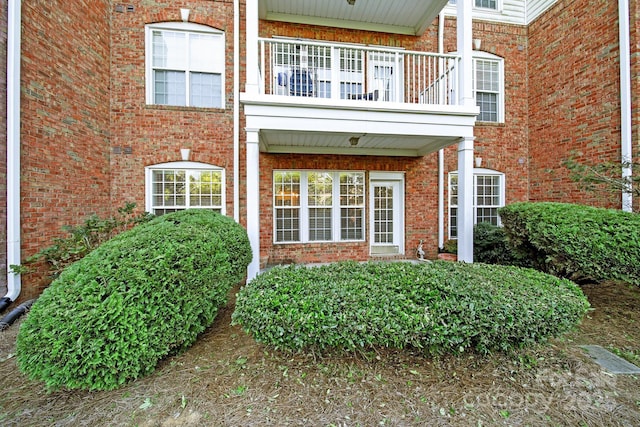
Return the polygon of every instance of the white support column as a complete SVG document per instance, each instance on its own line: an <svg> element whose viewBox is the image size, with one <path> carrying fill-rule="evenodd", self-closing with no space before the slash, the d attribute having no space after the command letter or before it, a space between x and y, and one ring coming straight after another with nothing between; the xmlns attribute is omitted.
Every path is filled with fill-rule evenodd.
<svg viewBox="0 0 640 427"><path fill-rule="evenodd" d="M258 0L246 0L246 76L245 92L251 95L255 95L259 94L259 86L260 80L258 39L259 35L259 23Z"/></svg>
<svg viewBox="0 0 640 427"><path fill-rule="evenodd" d="M458 240L458 261L473 263L473 231L474 223L473 192L474 182L473 178L474 158L474 137L462 139L458 145L458 207L457 218Z"/></svg>
<svg viewBox="0 0 640 427"><path fill-rule="evenodd" d="M457 5L457 52L461 57L459 79L459 105L470 106L474 105L472 81L473 81L473 73L472 69L473 65L472 34L472 18L473 0L458 0Z"/></svg>
<svg viewBox="0 0 640 427"><path fill-rule="evenodd" d="M251 262L248 267L247 276L247 281L249 281L258 275L260 268L260 194L259 187L260 183L259 174L259 131L256 129L246 129L247 141L246 162L247 176L247 180L246 184L247 188L247 230L252 249L253 257Z"/></svg>
<svg viewBox="0 0 640 427"><path fill-rule="evenodd" d="M473 197L474 140L473 136L463 138L458 145L458 211L457 215L458 237L458 261L473 262L473 232L474 220ZM457 52L461 55L460 70L459 104L465 106L475 106L472 83L473 79L472 20L473 0L457 0Z"/></svg>

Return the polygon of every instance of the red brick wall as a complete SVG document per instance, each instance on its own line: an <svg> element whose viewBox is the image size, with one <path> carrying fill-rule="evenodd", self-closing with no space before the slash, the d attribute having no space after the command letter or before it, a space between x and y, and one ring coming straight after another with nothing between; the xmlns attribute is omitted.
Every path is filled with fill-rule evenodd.
<svg viewBox="0 0 640 427"><path fill-rule="evenodd" d="M172 2L170 8L165 1L128 1L125 5L133 5L134 11L121 13L112 10L111 113L111 148L120 148L121 154L112 153L111 159L112 187L112 202L114 206L122 206L126 202L136 202L141 211L145 206L144 167L155 164L181 160L180 148L191 148L191 161L209 163L226 169L226 185L227 215L233 215L233 8L233 2L211 1ZM221 109L190 108L146 105L145 96L145 24L180 20L180 7L190 8L190 22L209 26L225 32L226 49L225 108ZM131 154L125 154L125 148L131 148Z"/></svg>
<svg viewBox="0 0 640 427"><path fill-rule="evenodd" d="M7 263L7 236L6 232L7 228L6 217L7 211L6 184L7 186L6 167L6 151L7 147L6 143L7 139L6 116L7 111L6 94L7 40L7 2L5 1L0 9L0 115L0 298L5 295Z"/></svg>
<svg viewBox="0 0 640 427"><path fill-rule="evenodd" d="M366 171L365 186L368 181L368 172L376 171L405 172L405 249L407 256L413 257L420 239L424 240L424 248L427 256L435 257L437 250L437 175L437 156L433 155L420 158L363 156L352 156L265 154L260 158L261 188L261 259L263 266L267 264L313 262L329 262L347 259L364 260L369 257L369 218L368 199L365 200L367 217L365 223L367 241L359 243L307 244L273 244L273 170L280 169L298 170L306 169L342 171ZM368 185L365 192L368 196Z"/></svg>
<svg viewBox="0 0 640 427"><path fill-rule="evenodd" d="M531 172L530 195L532 201L560 201L620 208L620 194L613 201L602 193L598 194L580 192L576 183L572 182L562 162L576 151L580 162L591 164L620 160L620 122L619 51L617 17L617 2L593 0L561 0L541 17L531 24L529 30L529 71L530 139Z"/></svg>
<svg viewBox="0 0 640 427"><path fill-rule="evenodd" d="M21 178L23 257L28 256L51 243L53 238L62 234L61 227L78 223L91 213L106 213L109 209L109 81L109 0L74 2L55 0L36 0L22 3L22 135ZM23 280L25 298L37 294L40 283L31 283L27 275Z"/></svg>
<svg viewBox="0 0 640 427"><path fill-rule="evenodd" d="M180 148L192 148L192 159L226 168L227 214L233 213L233 2L223 1L184 1L168 3L154 0L136 0L123 3L125 12L116 12L117 3L107 1L83 2L39 1L23 4L22 139L23 254L27 256L50 243L64 225L77 223L92 212L105 214L131 200L144 209L144 167L149 165L180 160ZM483 166L506 173L506 203L528 199L575 201L608 205L605 201L578 192L559 163L577 146L582 150L584 160L607 160L619 157L619 99L617 55L617 3L591 0L562 0L528 28L475 21L472 37L482 39L482 50L505 58L505 124L479 123L476 129L476 155L483 157ZM406 173L405 251L411 258L421 238L428 256L435 256L437 245L437 154L416 158L393 158L369 156L262 155L261 160L261 261L263 265L282 262L323 262L347 258L366 259L369 253L368 243L305 245L273 245L272 178L274 169L299 169L401 171ZM145 24L179 20L179 7L191 8L190 21L223 30L226 36L225 109L206 109L148 106L145 101ZM277 35L401 47L411 50L435 51L437 46L437 21L420 37L271 22L260 22L261 37ZM638 105L639 8L633 0L634 106ZM455 20L447 19L445 29L446 51L455 51ZM244 136L241 132L241 206L244 219L245 193ZM456 146L446 149L446 172L457 169ZM634 110L634 144L638 145L639 112ZM25 283L28 293L36 293L37 283ZM0 164L0 187L6 182L3 178L5 164Z"/></svg>

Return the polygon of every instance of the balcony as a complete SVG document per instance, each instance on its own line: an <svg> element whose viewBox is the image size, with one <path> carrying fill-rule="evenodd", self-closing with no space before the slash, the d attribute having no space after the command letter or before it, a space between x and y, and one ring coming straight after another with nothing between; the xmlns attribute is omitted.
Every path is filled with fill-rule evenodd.
<svg viewBox="0 0 640 427"><path fill-rule="evenodd" d="M366 101L382 103L433 105L457 105L458 66L459 56L400 50L294 40L260 39L261 92L268 95L315 98L337 102L346 101Z"/></svg>
<svg viewBox="0 0 640 427"><path fill-rule="evenodd" d="M401 0L399 4L377 0L373 3L357 1L353 7L346 1L330 0L319 9L319 3L307 0L292 3L273 0L247 2L248 9L247 70L247 84L240 98L244 108L247 130L257 131L260 152L278 153L379 155L384 156L423 156L467 138L472 138L477 108L469 102L469 95L462 96L468 88L470 77L462 81L464 56L404 50L397 48L279 37L258 38L258 12L261 19L300 23L322 23L320 25L417 35L423 34L447 0ZM458 50L470 53L469 47ZM381 10L399 12L383 14ZM404 20L408 26L398 26Z"/></svg>

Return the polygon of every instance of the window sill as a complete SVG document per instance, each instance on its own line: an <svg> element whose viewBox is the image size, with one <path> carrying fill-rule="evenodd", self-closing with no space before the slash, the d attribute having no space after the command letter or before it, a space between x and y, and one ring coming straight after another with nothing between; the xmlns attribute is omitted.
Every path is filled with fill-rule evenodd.
<svg viewBox="0 0 640 427"><path fill-rule="evenodd" d="M274 245L303 245L308 246L319 245L340 244L344 244L365 243L365 240L343 240L339 241L312 241L304 242L300 241L294 242L273 242Z"/></svg>
<svg viewBox="0 0 640 427"><path fill-rule="evenodd" d="M476 121L476 126L498 127L506 127L506 124L503 122L498 122L480 121Z"/></svg>
<svg viewBox="0 0 640 427"><path fill-rule="evenodd" d="M145 108L148 109L168 111L181 111L192 112L219 113L223 113L227 111L225 108L202 107L180 106L167 105L155 104L145 104Z"/></svg>

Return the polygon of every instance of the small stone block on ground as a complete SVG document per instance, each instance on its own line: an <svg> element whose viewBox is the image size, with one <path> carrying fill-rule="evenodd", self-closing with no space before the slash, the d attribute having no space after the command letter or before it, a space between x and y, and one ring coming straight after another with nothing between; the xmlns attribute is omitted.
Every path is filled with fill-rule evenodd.
<svg viewBox="0 0 640 427"><path fill-rule="evenodd" d="M640 374L640 368L605 349L603 347L596 345L582 345L581 348L585 349L590 357L604 369L613 374Z"/></svg>

